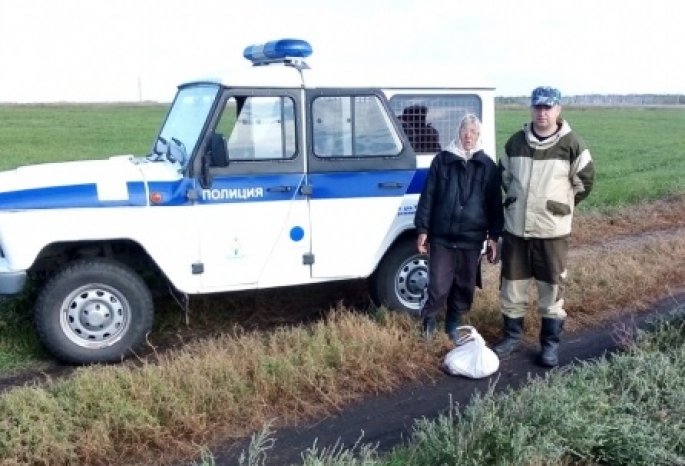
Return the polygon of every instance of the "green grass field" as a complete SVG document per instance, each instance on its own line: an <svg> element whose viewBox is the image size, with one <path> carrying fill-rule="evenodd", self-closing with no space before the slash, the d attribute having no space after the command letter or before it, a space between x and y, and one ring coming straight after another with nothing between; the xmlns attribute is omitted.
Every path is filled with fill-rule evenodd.
<svg viewBox="0 0 685 466"><path fill-rule="evenodd" d="M166 114L167 106L157 105L28 105L24 106L0 106L0 170L4 170L35 163L98 158L125 154L144 155L149 151Z"/></svg>

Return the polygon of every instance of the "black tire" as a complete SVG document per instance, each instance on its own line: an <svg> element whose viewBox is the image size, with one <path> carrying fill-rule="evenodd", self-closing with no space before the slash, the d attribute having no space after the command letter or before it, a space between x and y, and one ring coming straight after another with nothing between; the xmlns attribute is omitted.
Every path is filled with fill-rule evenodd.
<svg viewBox="0 0 685 466"><path fill-rule="evenodd" d="M151 294L141 277L128 267L113 260L99 258L74 261L49 280L38 296L35 308L35 322L38 335L48 352L65 363L76 365L119 362L130 355L143 343L153 324L154 308Z"/></svg>
<svg viewBox="0 0 685 466"><path fill-rule="evenodd" d="M420 302L423 290L427 283L428 277L428 256L424 254L419 254L414 240L405 239L394 245L386 254L370 279L369 287L371 298L377 306L384 306L391 310L406 312L417 318L420 314Z"/></svg>

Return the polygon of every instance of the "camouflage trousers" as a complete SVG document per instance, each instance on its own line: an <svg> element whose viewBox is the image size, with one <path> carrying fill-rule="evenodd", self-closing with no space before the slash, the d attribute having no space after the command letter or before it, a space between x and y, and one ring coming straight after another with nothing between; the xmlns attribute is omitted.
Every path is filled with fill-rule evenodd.
<svg viewBox="0 0 685 466"><path fill-rule="evenodd" d="M567 277L567 262L569 238L540 239L536 238L525 239L505 232L503 236L500 293L500 300L503 314L511 318L519 318L526 315L528 308L531 282L535 281L537 286L538 310L542 317L561 319L566 318L566 313L563 308L566 277Z"/></svg>

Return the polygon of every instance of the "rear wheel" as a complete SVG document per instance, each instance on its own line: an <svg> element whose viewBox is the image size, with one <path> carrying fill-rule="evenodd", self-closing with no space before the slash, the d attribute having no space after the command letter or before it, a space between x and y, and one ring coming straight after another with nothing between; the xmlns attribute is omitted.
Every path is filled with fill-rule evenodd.
<svg viewBox="0 0 685 466"><path fill-rule="evenodd" d="M370 280L370 293L375 304L379 306L385 306L390 309L406 312L419 318L420 312L420 302L428 282L428 256L417 252L416 243L412 240L403 240L396 244L388 251Z"/></svg>
<svg viewBox="0 0 685 466"><path fill-rule="evenodd" d="M154 316L153 301L149 290L140 276L119 262L99 258L82 260L73 263L49 280L41 292L36 302L35 317L37 331L45 347L53 356L69 364L109 363L119 361L128 356L145 341L145 337L152 327Z"/></svg>

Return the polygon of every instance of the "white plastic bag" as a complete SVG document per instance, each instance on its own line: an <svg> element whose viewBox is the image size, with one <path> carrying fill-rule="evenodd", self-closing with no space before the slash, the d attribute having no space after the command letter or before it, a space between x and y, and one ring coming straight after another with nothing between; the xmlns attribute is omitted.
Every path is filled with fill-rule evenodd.
<svg viewBox="0 0 685 466"><path fill-rule="evenodd" d="M457 340L455 348L448 352L444 359L443 365L446 372L452 375L459 375L475 379L487 377L491 375L497 371L499 367L499 359L492 349L487 346L484 340L474 327L470 326L462 326L457 329L461 336L462 331L468 332Z"/></svg>

